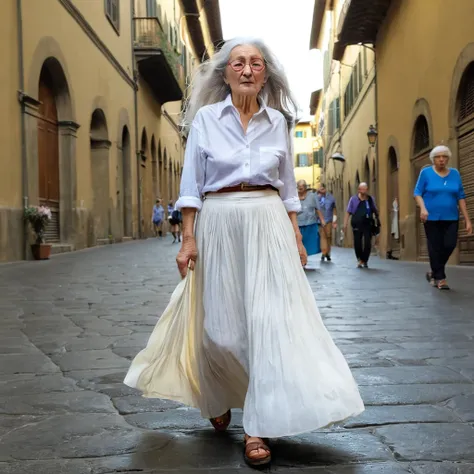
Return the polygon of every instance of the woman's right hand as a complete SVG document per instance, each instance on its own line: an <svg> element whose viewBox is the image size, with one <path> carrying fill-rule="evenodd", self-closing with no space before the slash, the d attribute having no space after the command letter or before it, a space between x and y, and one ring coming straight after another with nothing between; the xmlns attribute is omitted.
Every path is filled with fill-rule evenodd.
<svg viewBox="0 0 474 474"><path fill-rule="evenodd" d="M429 214L425 207L420 211L420 219L424 224L428 219Z"/></svg>
<svg viewBox="0 0 474 474"><path fill-rule="evenodd" d="M197 247L196 242L194 237L185 237L182 241L182 245L180 250L177 255L176 260L179 271L183 279L186 275L188 270L188 266L191 270L194 270L197 257Z"/></svg>

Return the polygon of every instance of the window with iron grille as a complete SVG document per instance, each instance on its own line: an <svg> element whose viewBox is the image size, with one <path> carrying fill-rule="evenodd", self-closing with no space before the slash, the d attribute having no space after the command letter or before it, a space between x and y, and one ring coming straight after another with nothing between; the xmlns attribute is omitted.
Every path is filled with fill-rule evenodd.
<svg viewBox="0 0 474 474"><path fill-rule="evenodd" d="M459 105L458 120L462 121L474 114L474 62L472 62L464 73L463 77L461 81L459 96Z"/></svg>
<svg viewBox="0 0 474 474"><path fill-rule="evenodd" d="M413 151L415 155L429 148L430 144L429 130L427 121L424 115L420 115L417 119L415 123L414 132L414 140Z"/></svg>
<svg viewBox="0 0 474 474"><path fill-rule="evenodd" d="M106 16L116 31L118 34L120 30L120 17L119 0L105 0L105 12Z"/></svg>

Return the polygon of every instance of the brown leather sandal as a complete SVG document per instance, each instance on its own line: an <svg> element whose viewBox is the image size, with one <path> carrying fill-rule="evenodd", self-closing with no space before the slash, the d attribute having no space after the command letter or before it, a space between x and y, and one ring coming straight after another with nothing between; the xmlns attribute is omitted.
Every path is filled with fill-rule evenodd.
<svg viewBox="0 0 474 474"><path fill-rule="evenodd" d="M271 460L271 451L267 444L269 439L263 438L251 437L245 434L244 440L245 444L244 455L245 462L252 467L261 467L270 464ZM265 457L260 458L256 458L250 457L251 452L259 450L260 448L268 453ZM251 438L256 438L256 441L247 442Z"/></svg>
<svg viewBox="0 0 474 474"><path fill-rule="evenodd" d="M210 421L215 430L219 432L223 432L226 431L231 421L231 410L228 410L226 413L220 416L215 418L211 418Z"/></svg>
<svg viewBox="0 0 474 474"><path fill-rule="evenodd" d="M450 290L450 288L446 281L447 280L439 280L437 284L437 288L440 290Z"/></svg>

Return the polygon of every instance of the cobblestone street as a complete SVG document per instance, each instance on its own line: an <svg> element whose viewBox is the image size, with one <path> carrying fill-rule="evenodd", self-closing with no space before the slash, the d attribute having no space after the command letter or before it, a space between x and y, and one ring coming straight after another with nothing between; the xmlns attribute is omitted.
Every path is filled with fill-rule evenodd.
<svg viewBox="0 0 474 474"><path fill-rule="evenodd" d="M50 261L13 263L0 266L0 472L4 474L169 473L234 474L252 472L243 463L241 414L236 413L230 430L224 435L216 435L208 422L200 418L198 412L171 401L144 399L121 382L132 357L143 347L179 278L174 261L178 247L168 238L161 242L155 239L108 246L53 257ZM272 442L274 461L270 472L333 474L473 474L474 468L474 268L451 267L448 272L452 292L441 292L429 287L424 278L425 265L373 259L369 270L357 270L351 250L335 249L333 262L308 275L327 327L351 365L368 409L344 426Z"/></svg>

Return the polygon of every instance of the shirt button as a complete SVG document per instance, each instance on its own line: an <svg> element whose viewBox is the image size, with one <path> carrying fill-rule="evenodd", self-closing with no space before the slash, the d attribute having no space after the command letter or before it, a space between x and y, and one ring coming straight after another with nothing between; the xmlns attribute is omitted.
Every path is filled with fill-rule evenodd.
<svg viewBox="0 0 474 474"><path fill-rule="evenodd" d="M249 148L249 144L248 145L247 143L246 148Z"/></svg>
<svg viewBox="0 0 474 474"><path fill-rule="evenodd" d="M245 167L248 167L249 165L249 163L245 163Z"/></svg>

